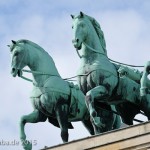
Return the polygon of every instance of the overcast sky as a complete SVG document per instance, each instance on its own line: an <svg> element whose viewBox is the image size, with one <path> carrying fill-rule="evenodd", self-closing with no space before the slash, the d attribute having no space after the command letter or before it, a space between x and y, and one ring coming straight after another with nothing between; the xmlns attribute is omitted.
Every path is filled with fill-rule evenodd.
<svg viewBox="0 0 150 150"><path fill-rule="evenodd" d="M32 108L29 97L32 88L32 84L19 78L13 78L10 73L10 54L9 49L6 45L10 44L11 40L28 39L38 44L46 50L53 58L60 73L63 78L74 76L79 66L80 61L72 44L72 31L71 27L72 21L70 14L77 14L81 11L95 18L100 24L105 36L108 54L111 59L122 62L135 65L144 65L146 61L150 60L150 1L148 0L72 0L35 0L37 1L29 0L0 0L0 77L0 87L1 95L0 99L1 103L0 112L0 142L5 141L19 141L19 120L22 115L32 112ZM27 124L26 127L27 138L33 140L37 140L37 145L33 146L33 150L45 147L43 146L53 146L62 143L60 136L60 130L46 121L45 123L31 124ZM81 123L73 123L75 130L69 130L69 141L90 136ZM20 146L0 146L0 150L21 150ZM142 116L137 118L145 120ZM31 77L30 75L26 74L26 76Z"/></svg>

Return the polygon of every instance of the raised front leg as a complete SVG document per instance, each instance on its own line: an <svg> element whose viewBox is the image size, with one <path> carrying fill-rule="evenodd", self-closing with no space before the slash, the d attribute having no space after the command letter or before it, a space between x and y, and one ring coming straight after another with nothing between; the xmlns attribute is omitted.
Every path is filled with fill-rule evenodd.
<svg viewBox="0 0 150 150"><path fill-rule="evenodd" d="M68 131L68 105L66 104L59 104L56 109L56 115L59 125L61 129L61 137L64 143L67 142L68 142L68 136L69 138Z"/></svg>
<svg viewBox="0 0 150 150"><path fill-rule="evenodd" d="M86 104L88 109L90 113L90 115L93 120L94 124L99 127L104 127L105 125L101 123L100 119L101 118L97 116L97 114L96 110L94 106L94 100L97 99L101 101L103 101L104 98L108 97L108 92L104 86L98 86L94 88L86 93Z"/></svg>
<svg viewBox="0 0 150 150"><path fill-rule="evenodd" d="M47 118L47 117L37 110L34 110L33 112L28 115L22 116L20 122L20 138L22 141L23 148L26 150L31 150L32 148L32 144L26 140L26 136L24 128L26 123L30 123L45 122Z"/></svg>

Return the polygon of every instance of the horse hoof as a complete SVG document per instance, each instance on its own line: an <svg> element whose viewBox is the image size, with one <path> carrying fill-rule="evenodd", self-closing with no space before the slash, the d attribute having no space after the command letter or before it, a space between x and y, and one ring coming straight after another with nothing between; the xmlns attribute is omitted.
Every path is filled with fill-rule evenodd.
<svg viewBox="0 0 150 150"><path fill-rule="evenodd" d="M97 114L98 113L94 110L90 110L90 115L95 118L96 118Z"/></svg>
<svg viewBox="0 0 150 150"><path fill-rule="evenodd" d="M97 127L104 128L106 126L104 124L100 122L100 117L94 117L93 120L94 118L94 123Z"/></svg>

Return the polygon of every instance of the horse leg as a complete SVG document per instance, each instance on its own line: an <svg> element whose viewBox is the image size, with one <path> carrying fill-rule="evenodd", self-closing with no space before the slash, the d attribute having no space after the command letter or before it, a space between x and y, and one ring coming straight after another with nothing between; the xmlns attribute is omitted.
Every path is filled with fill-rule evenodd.
<svg viewBox="0 0 150 150"><path fill-rule="evenodd" d="M95 124L92 118L91 117L91 121L94 131L94 135L96 135L102 133L101 130L101 128L96 125Z"/></svg>
<svg viewBox="0 0 150 150"><path fill-rule="evenodd" d="M113 113L113 115L114 119L112 120L114 120L112 129L119 129L121 126L121 119L120 115ZM116 112L116 107L113 105L111 105L111 109Z"/></svg>
<svg viewBox="0 0 150 150"><path fill-rule="evenodd" d="M117 104L116 107L117 112L119 113L122 119L122 122L128 125L133 125L133 120L136 115L140 112L140 110L137 106L132 103L128 102L122 102L124 103Z"/></svg>
<svg viewBox="0 0 150 150"><path fill-rule="evenodd" d="M90 113L90 115L94 122L94 124L98 126L99 127L104 127L105 125L100 122L100 119L97 115L97 113L94 106L94 99L96 99L103 100L103 96L104 97L108 96L108 92L106 88L105 87L101 85L102 86L98 86L92 89L86 93L85 101L88 109Z"/></svg>
<svg viewBox="0 0 150 150"><path fill-rule="evenodd" d="M68 142L68 136L69 138L68 131L68 109L69 109L67 104L60 104L60 105L56 107L56 115L61 131L61 137L64 143L67 142Z"/></svg>
<svg viewBox="0 0 150 150"><path fill-rule="evenodd" d="M25 115L21 117L20 124L20 138L22 142L22 144L25 150L31 150L32 148L32 144L30 142L26 141L26 136L24 128L25 128L25 124L28 123L34 123L41 122L45 122L47 118L46 116L36 109L33 111L33 112L28 115Z"/></svg>
<svg viewBox="0 0 150 150"><path fill-rule="evenodd" d="M116 115L115 120L113 125L113 129L119 129L121 125L121 119L119 115Z"/></svg>
<svg viewBox="0 0 150 150"><path fill-rule="evenodd" d="M90 118L87 120L83 120L82 122L85 127L91 135L94 135L94 130L92 124L90 120Z"/></svg>
<svg viewBox="0 0 150 150"><path fill-rule="evenodd" d="M96 135L97 133L101 133L109 131L113 129L117 129L120 128L121 122L121 121L120 117L113 113L112 110L115 111L116 111L115 106L113 105L109 105L104 103L96 102L95 101L95 106L97 113L97 114L100 118L100 122L106 126L100 127L94 127Z"/></svg>

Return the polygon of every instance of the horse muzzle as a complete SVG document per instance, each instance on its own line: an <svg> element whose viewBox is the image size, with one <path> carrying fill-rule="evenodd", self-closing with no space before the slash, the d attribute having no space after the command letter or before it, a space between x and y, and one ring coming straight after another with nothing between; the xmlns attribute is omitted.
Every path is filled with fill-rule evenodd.
<svg viewBox="0 0 150 150"><path fill-rule="evenodd" d="M74 39L76 40L72 40L72 42L75 48L79 50L81 49L82 45L82 44L79 39Z"/></svg>
<svg viewBox="0 0 150 150"><path fill-rule="evenodd" d="M11 73L13 77L16 77L18 74L19 77L22 76L22 71L20 69L12 68Z"/></svg>

